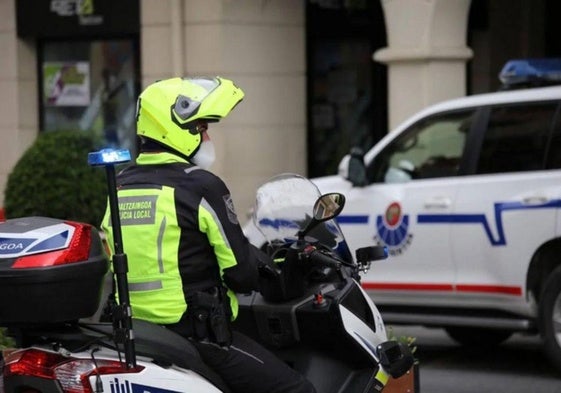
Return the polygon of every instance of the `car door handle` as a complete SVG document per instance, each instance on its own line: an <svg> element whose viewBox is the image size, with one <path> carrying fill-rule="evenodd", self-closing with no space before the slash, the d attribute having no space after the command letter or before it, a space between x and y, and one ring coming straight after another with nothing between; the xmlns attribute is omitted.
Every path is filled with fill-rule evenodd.
<svg viewBox="0 0 561 393"><path fill-rule="evenodd" d="M441 209L447 208L451 206L451 199L448 197L434 197L427 199L424 203L424 207L428 209L432 209L436 208Z"/></svg>
<svg viewBox="0 0 561 393"><path fill-rule="evenodd" d="M541 205L547 203L550 199L544 196L540 196L536 195L537 196L529 196L522 199L522 203L528 205Z"/></svg>

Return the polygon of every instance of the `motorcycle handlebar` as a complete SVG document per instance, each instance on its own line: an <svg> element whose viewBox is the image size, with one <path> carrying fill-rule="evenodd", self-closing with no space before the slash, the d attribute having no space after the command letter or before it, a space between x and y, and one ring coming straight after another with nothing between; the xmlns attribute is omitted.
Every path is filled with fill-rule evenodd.
<svg viewBox="0 0 561 393"><path fill-rule="evenodd" d="M319 251L315 249L307 253L308 257L311 261L316 263L327 267L331 267L336 269L340 269L342 263L336 259Z"/></svg>

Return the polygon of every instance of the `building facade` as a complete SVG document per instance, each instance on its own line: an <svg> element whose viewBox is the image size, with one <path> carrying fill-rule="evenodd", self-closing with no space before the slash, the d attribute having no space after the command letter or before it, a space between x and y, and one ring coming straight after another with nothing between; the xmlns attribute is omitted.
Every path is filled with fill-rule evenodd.
<svg viewBox="0 0 561 393"><path fill-rule="evenodd" d="M560 6L550 0L326 0L0 0L0 190L4 190L8 175L16 162L41 132L62 129L99 133L109 144L134 149L134 102L141 89L157 79L191 75L220 75L234 80L246 93L245 99L225 121L211 127L210 134L217 146L217 160L212 169L229 184L242 222L252 204L256 187L271 176L285 171L314 176L331 173L349 145L360 145L366 149L405 118L425 106L445 99L497 89L497 74L506 60L515 57L539 57L559 55L558 28L552 17Z"/></svg>

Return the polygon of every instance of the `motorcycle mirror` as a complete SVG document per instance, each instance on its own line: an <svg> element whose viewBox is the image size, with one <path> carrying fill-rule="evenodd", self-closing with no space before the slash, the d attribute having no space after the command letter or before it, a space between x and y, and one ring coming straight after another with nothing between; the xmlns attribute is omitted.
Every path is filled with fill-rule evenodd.
<svg viewBox="0 0 561 393"><path fill-rule="evenodd" d="M314 205L313 211L313 215L314 219L320 222L328 220L333 218L340 214L344 206L345 202L345 198L343 194L339 193L330 193L323 195L318 199Z"/></svg>
<svg viewBox="0 0 561 393"><path fill-rule="evenodd" d="M384 342L377 346L377 349L381 366L394 378L398 378L405 374L414 364L414 359L410 349L406 344L393 340Z"/></svg>
<svg viewBox="0 0 561 393"><path fill-rule="evenodd" d="M319 223L332 219L340 214L345 204L345 198L343 194L339 193L330 193L320 196L315 203L313 209L313 216L304 229L299 232L299 236L302 237L312 229Z"/></svg>

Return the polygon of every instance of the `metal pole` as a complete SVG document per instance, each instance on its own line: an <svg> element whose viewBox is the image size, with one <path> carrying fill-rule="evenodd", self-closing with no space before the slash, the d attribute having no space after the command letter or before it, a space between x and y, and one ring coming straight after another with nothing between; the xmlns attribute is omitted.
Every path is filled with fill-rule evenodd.
<svg viewBox="0 0 561 393"><path fill-rule="evenodd" d="M134 333L132 327L132 310L130 305L130 301L127 275L128 271L128 266L127 257L124 252L118 202L117 188L115 170L115 164L124 163L131 161L130 151L126 150L104 149L97 152L90 152L88 155L88 163L92 166L104 166L106 170L110 214L113 231L113 238L114 254L112 258L113 271L117 285L117 289L119 304L112 311L114 334L114 338L116 342L124 344L125 358L127 368L132 368L136 367L136 358L134 340Z"/></svg>
<svg viewBox="0 0 561 393"><path fill-rule="evenodd" d="M123 246L121 226L118 204L116 181L115 170L114 165L107 165L106 168L111 223L113 228L114 254L112 260L114 272L116 279L119 302L121 309L124 332L124 338L125 359L128 368L132 368L136 366L136 359L134 343L134 333L132 329L132 310L130 306L130 301L127 276L128 270L128 265L127 256L124 252Z"/></svg>

